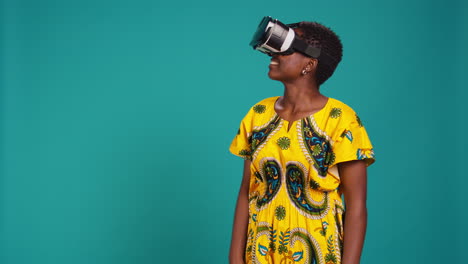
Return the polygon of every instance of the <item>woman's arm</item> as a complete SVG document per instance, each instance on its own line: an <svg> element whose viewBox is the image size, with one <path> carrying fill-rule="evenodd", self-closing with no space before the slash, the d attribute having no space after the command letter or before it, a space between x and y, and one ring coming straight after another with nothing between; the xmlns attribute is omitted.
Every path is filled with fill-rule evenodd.
<svg viewBox="0 0 468 264"><path fill-rule="evenodd" d="M247 234L247 230L249 214L248 209L248 196L250 177L250 169L251 161L247 160L244 163L243 177L239 191L235 213L233 226L231 243L229 257L229 262L232 264L241 264L245 263L245 250Z"/></svg>
<svg viewBox="0 0 468 264"><path fill-rule="evenodd" d="M366 205L367 191L367 174L365 161L360 160L338 163L338 167L341 180L341 189L344 195L345 205L344 230L344 240L342 260L342 264L359 264L365 237L367 222L367 209Z"/></svg>

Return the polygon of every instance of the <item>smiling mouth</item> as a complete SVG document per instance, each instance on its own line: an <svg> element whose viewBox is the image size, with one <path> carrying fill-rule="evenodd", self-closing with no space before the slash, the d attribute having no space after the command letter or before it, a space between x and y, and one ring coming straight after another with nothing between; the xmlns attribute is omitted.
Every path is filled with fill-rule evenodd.
<svg viewBox="0 0 468 264"><path fill-rule="evenodd" d="M278 65L279 63L275 61L271 61L270 64L271 65Z"/></svg>

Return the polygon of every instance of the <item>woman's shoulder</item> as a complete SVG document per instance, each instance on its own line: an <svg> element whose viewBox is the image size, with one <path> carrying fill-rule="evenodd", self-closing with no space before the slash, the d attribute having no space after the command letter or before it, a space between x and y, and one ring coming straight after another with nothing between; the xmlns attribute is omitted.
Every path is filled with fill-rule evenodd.
<svg viewBox="0 0 468 264"><path fill-rule="evenodd" d="M330 114L333 116L338 116L346 119L349 118L353 118L357 115L355 111L352 107L345 103L337 99L329 97L330 102L328 108L330 108Z"/></svg>
<svg viewBox="0 0 468 264"><path fill-rule="evenodd" d="M275 97L270 97L262 99L250 106L246 114L243 119L243 122L252 123L256 126L265 122L271 119L275 114L274 106L276 101L279 97L280 96L273 96Z"/></svg>
<svg viewBox="0 0 468 264"><path fill-rule="evenodd" d="M350 106L342 101L335 98L329 97L330 102L331 100L331 105L335 106L333 107L338 107L345 111L349 112L353 112L354 114L354 109Z"/></svg>
<svg viewBox="0 0 468 264"><path fill-rule="evenodd" d="M273 105L273 107L275 103L280 96L272 96L274 97L270 97L262 99L254 104L254 106L259 105L267 105L265 106Z"/></svg>
<svg viewBox="0 0 468 264"><path fill-rule="evenodd" d="M274 112L274 107L275 103L280 96L272 96L274 97L270 97L262 99L251 106L250 111L251 109L252 114L261 114Z"/></svg>

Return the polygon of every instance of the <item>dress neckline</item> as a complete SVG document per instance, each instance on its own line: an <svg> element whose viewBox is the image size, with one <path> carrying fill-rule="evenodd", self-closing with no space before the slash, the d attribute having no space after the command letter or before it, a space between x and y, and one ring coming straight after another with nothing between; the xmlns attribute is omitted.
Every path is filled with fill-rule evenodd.
<svg viewBox="0 0 468 264"><path fill-rule="evenodd" d="M301 121L306 118L311 117L316 117L314 116L322 112L327 108L330 103L332 99L333 98L327 97L327 101L325 105L320 109L313 113L300 118L292 121L289 121L281 117L276 111L275 106L277 102L281 96L277 96L273 104L273 111L278 118L284 123L286 123L288 124L287 129L288 132L294 123L298 121Z"/></svg>

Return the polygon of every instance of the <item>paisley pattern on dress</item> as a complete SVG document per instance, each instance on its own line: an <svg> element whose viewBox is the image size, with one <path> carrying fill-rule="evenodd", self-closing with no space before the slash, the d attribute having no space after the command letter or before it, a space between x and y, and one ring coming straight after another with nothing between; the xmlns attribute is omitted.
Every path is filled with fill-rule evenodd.
<svg viewBox="0 0 468 264"><path fill-rule="evenodd" d="M275 196L279 190L281 185L282 171L281 167L278 162L274 159L263 159L260 164L261 164L261 172L255 177L259 177L264 184L264 190L261 194L257 194L256 201L257 210L262 210Z"/></svg>
<svg viewBox="0 0 468 264"><path fill-rule="evenodd" d="M301 124L300 131L302 139L301 145L306 149L305 153L310 161L312 162L317 171L319 176L326 177L329 165L333 163L334 159L334 154L332 150L331 140L323 133L319 133L315 122L312 117L307 117L302 120Z"/></svg>
<svg viewBox="0 0 468 264"><path fill-rule="evenodd" d="M287 185L287 190L290 198L294 204L297 209L304 215L310 218L315 219L321 219L327 214L328 210L328 193L323 191L323 197L322 201L318 202L314 201L309 194L312 187L306 179L307 171L303 165L297 162L288 162L286 166L286 172L285 176Z"/></svg>
<svg viewBox="0 0 468 264"><path fill-rule="evenodd" d="M364 159L369 166L374 160L372 145L360 120L352 109L337 100L330 98L324 108L317 113L289 123L295 123L295 129L289 129L275 111L274 106L279 97L272 97L263 100L254 105L242 121L237 134L229 147L232 154L251 160L248 196L248 225L246 233L245 264L341 264L344 232L343 225L344 208L341 195L338 189L341 179L336 164L346 161Z"/></svg>
<svg viewBox="0 0 468 264"><path fill-rule="evenodd" d="M308 233L306 229L302 228L296 228L292 230L291 231L291 246L295 245L297 241L307 245L306 249L307 249L305 254L306 258L303 263L324 264L323 260L322 262L323 257L321 252L319 243L317 241L312 235Z"/></svg>
<svg viewBox="0 0 468 264"><path fill-rule="evenodd" d="M281 120L279 116L275 115L268 123L261 127L253 129L252 133L248 139L248 141L250 144L251 153L254 159L256 156L256 152L259 151L268 138L276 132L280 126Z"/></svg>

